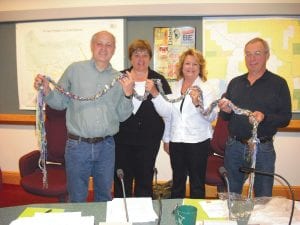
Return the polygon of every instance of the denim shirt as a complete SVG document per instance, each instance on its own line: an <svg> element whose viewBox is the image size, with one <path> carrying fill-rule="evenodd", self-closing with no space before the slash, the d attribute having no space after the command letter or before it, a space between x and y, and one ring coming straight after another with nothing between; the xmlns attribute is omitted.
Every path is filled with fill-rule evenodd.
<svg viewBox="0 0 300 225"><path fill-rule="evenodd" d="M68 132L85 138L110 136L117 133L119 129L119 123L127 119L132 114L133 107L131 99L126 98L119 82L115 82L112 88L106 93L100 97L87 101L83 101L75 100L64 95L55 89L48 94L45 98L46 104L55 109L60 110L67 108L66 121ZM106 69L99 71L96 66L95 61L92 59L87 61L76 62L70 65L65 71L58 83L64 90L81 97L91 97L105 88L105 86L110 85L114 78L115 78L121 74L110 65Z"/></svg>

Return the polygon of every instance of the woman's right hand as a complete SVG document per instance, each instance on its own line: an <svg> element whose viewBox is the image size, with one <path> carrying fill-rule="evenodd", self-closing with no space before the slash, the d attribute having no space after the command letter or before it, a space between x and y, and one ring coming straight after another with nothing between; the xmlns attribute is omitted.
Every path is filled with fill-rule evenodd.
<svg viewBox="0 0 300 225"><path fill-rule="evenodd" d="M192 87L190 90L189 94L192 100L193 103L197 108L200 104L199 97L200 93L198 89Z"/></svg>
<svg viewBox="0 0 300 225"><path fill-rule="evenodd" d="M223 98L218 102L218 106L220 109L221 110L227 113L231 113L232 111L232 110L229 106L230 102L231 104L230 100L226 99L227 98Z"/></svg>
<svg viewBox="0 0 300 225"><path fill-rule="evenodd" d="M147 79L146 82L145 86L145 90L149 92L154 98L158 96L159 94L159 93L155 85L153 80L149 79Z"/></svg>
<svg viewBox="0 0 300 225"><path fill-rule="evenodd" d="M167 154L171 154L169 152L169 143L163 142L163 146L164 150Z"/></svg>

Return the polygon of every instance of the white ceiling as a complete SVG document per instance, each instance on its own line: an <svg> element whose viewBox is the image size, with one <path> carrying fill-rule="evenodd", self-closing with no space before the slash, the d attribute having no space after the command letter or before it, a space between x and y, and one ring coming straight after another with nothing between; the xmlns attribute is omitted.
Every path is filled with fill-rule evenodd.
<svg viewBox="0 0 300 225"><path fill-rule="evenodd" d="M137 0L77 0L18 0L0 0L0 11L7 11L28 10L39 9L68 8L79 7L102 6L130 5L148 5L171 4L195 4L210 3L208 4L215 3L237 3L241 4L246 3L300 3L300 0L239 0L143 0L145 1Z"/></svg>

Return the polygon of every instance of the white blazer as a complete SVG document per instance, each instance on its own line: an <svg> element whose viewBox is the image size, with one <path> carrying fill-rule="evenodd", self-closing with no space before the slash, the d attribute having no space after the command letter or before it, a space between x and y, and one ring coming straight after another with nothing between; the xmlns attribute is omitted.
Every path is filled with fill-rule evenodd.
<svg viewBox="0 0 300 225"><path fill-rule="evenodd" d="M167 143L171 141L172 142L197 143L205 140L212 137L212 127L211 122L216 119L217 113L217 108L215 107L211 114L205 117L200 112L199 108L195 107L190 96L186 94L185 99L175 103L171 103L167 101L159 94L157 97L152 99L152 101L155 107L157 112L164 118L165 124L165 129L163 139L163 141ZM194 82L192 86L198 86L202 90L204 109L206 109L216 98L215 90L208 82L204 82L198 77ZM173 99L177 98L181 96L181 90L183 79L182 79L177 82L172 90L172 94L167 95L168 99Z"/></svg>

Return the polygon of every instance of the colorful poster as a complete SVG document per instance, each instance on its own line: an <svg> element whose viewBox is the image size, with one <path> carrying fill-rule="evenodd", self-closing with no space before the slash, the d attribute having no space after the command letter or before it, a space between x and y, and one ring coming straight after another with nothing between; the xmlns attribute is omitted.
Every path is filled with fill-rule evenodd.
<svg viewBox="0 0 300 225"><path fill-rule="evenodd" d="M184 51L189 48L195 48L195 27L155 27L154 30L154 70L163 75L169 80L173 80L176 79L176 64L178 61L180 54Z"/></svg>

